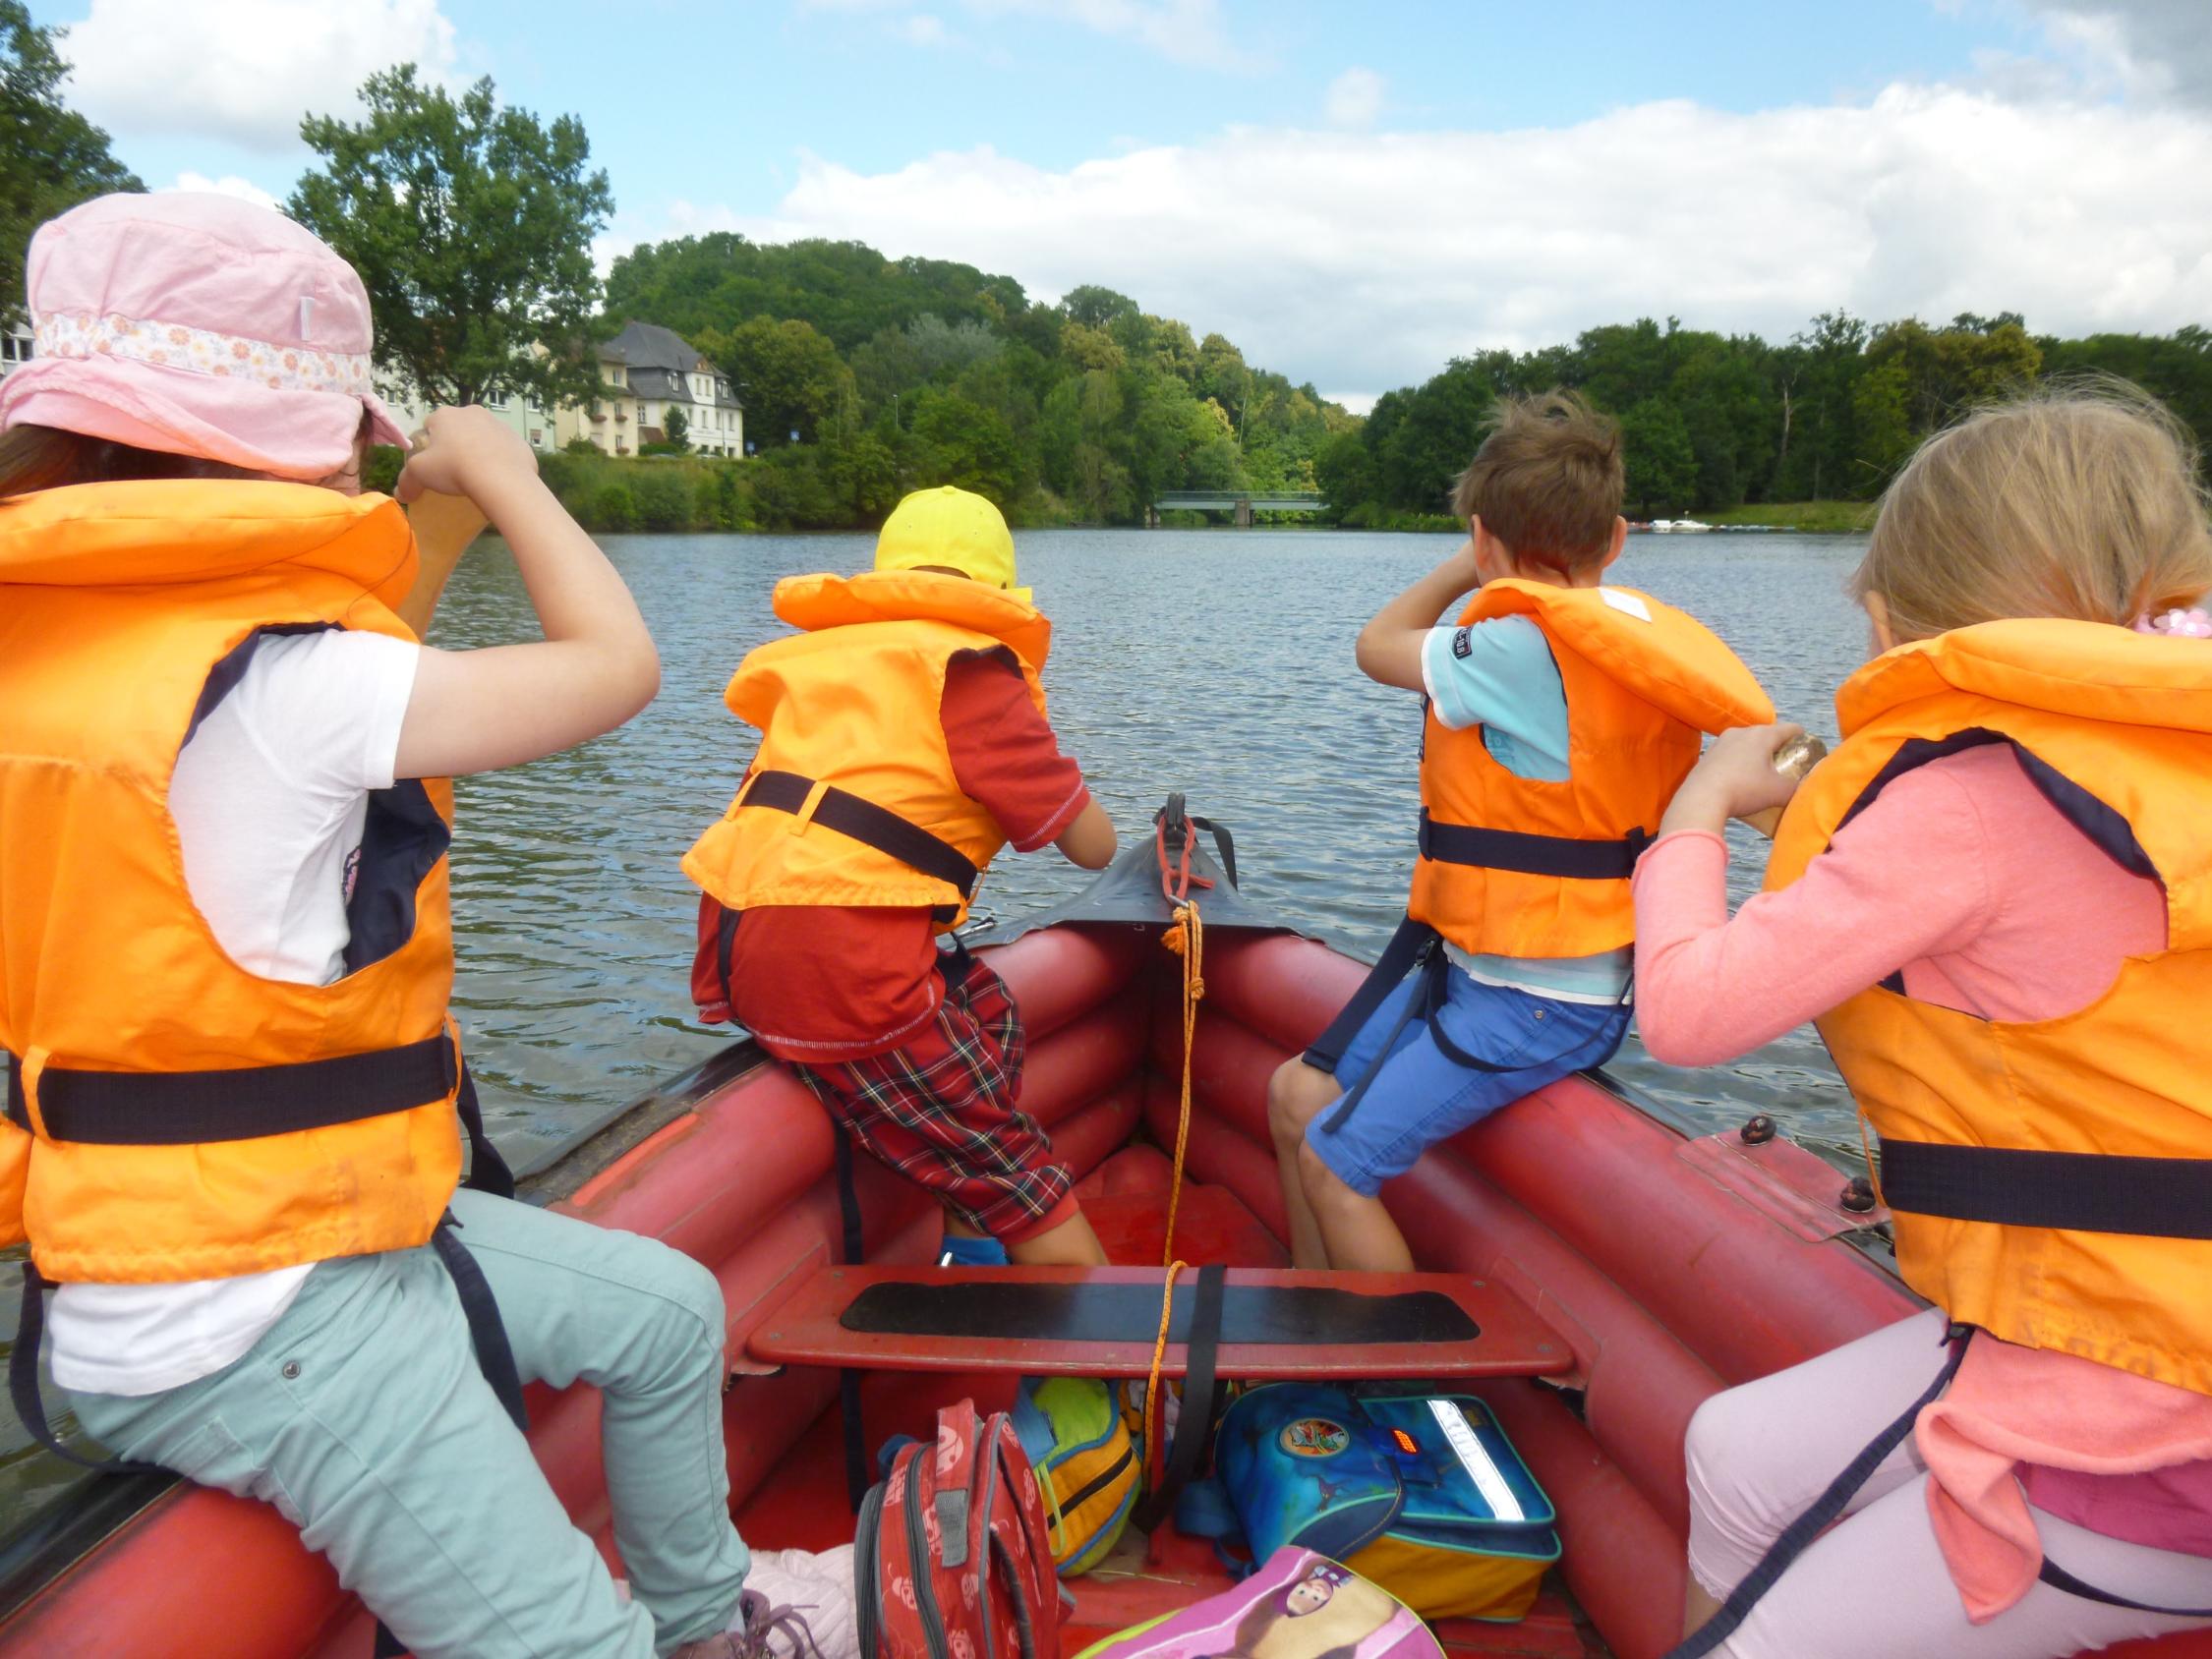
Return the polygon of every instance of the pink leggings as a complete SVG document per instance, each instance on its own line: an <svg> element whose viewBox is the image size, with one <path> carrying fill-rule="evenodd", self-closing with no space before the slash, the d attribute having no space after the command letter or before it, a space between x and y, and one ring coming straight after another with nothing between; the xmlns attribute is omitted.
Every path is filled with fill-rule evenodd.
<svg viewBox="0 0 2212 1659"><path fill-rule="evenodd" d="M1803 1553L1717 1653L1736 1659L1893 1659L1924 1655L1962 1659L2058 1659L2118 1641L2212 1624L2133 1612L2069 1595L2038 1582L2021 1602L1982 1626L1969 1624L1935 1538L1926 1503L1927 1470L1909 1436L1856 1495L1842 1519ZM1687 1440L1690 1572L1709 1592L1721 1597L1746 1574L1771 1543L1879 1431L1905 1410L1933 1379L1944 1359L1942 1315L1931 1309L1803 1364L1709 1399L1692 1419ZM2114 1540L2036 1510L2036 1523L2049 1554L2081 1579L2114 1593L2172 1606L2212 1607L2212 1560Z"/></svg>

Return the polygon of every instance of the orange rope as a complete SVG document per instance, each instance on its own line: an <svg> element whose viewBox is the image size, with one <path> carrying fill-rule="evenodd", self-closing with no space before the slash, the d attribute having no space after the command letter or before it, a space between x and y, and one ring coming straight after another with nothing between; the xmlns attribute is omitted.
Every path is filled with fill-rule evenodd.
<svg viewBox="0 0 2212 1659"><path fill-rule="evenodd" d="M1158 1402L1161 1376L1172 1319L1173 1300L1178 1275L1187 1265L1180 1260L1167 1264L1160 1322L1150 1364L1143 1403L1143 1422L1146 1462L1149 1466L1157 1456L1164 1469L1164 1454L1158 1429L1164 1422L1164 1410Z"/></svg>
<svg viewBox="0 0 2212 1659"><path fill-rule="evenodd" d="M1179 1120L1173 1161L1170 1201L1163 1249L1163 1264L1174 1260L1174 1248L1192 1110L1192 1074L1197 1004L1203 997L1202 958L1203 943L1202 922L1195 899L1187 899L1174 909L1174 926L1163 936L1164 946L1183 957L1183 1061Z"/></svg>

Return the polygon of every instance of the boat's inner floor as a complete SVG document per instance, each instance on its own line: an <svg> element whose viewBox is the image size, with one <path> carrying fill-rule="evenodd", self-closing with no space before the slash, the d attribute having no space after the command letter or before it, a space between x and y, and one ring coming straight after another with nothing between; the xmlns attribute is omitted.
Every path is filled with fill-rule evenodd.
<svg viewBox="0 0 2212 1659"><path fill-rule="evenodd" d="M1229 1585L1232 1575L1210 1543L1171 1534L1156 1561L1148 1560L1147 1539L1132 1530L1102 1567L1067 1583L1077 1601L1061 1644L1068 1656L1124 1628L1174 1611ZM833 1403L737 1513L741 1531L754 1548L823 1550L850 1540L854 1526L844 1478L842 1418ZM1102 1163L1077 1188L1085 1212L1115 1265L1158 1266L1162 1258L1172 1166L1156 1148L1138 1144ZM1017 1381L1004 1374L874 1372L865 1378L862 1403L871 1447L896 1433L928 1434L938 1406L968 1396L986 1410L1010 1404ZM1447 1620L1435 1629L1448 1652L1467 1655L1511 1655L1531 1659L1584 1659L1606 1651L1552 1574L1530 1617L1512 1626ZM1257 1268L1287 1267L1287 1252L1271 1232L1227 1188L1187 1182L1177 1212L1175 1254L1182 1260ZM1543 1386L1524 1378L1449 1387L1460 1393Z"/></svg>

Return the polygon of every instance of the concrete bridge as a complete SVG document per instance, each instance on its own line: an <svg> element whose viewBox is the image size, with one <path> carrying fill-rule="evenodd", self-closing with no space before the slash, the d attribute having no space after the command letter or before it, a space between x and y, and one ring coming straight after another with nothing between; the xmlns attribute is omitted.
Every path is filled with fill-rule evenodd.
<svg viewBox="0 0 2212 1659"><path fill-rule="evenodd" d="M1146 528L1157 528L1161 511L1190 510L1231 512L1238 528L1251 528L1255 512L1318 513L1325 507L1320 493L1304 491L1187 490L1163 492L1146 512Z"/></svg>

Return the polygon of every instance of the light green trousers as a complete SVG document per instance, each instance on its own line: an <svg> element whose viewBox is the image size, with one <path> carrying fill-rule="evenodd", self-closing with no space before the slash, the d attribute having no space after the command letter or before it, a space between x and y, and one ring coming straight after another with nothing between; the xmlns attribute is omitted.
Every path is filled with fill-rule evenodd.
<svg viewBox="0 0 2212 1659"><path fill-rule="evenodd" d="M452 1202L460 1238L481 1264L497 1299L522 1377L563 1387L580 1380L604 1391L603 1442L615 1534L635 1601L623 1605L593 1542L573 1526L480 1371L451 1280L430 1247L320 1263L279 1322L232 1366L174 1390L143 1398L71 1392L80 1422L115 1455L163 1464L198 1482L273 1503L420 1659L645 1659L726 1627L734 1613L750 1558L728 1516L722 1423L725 1314L718 1284L706 1269L656 1241L464 1190Z"/></svg>

